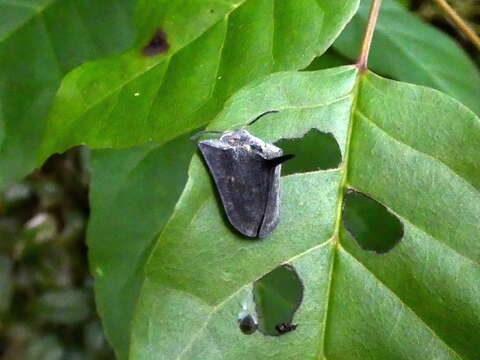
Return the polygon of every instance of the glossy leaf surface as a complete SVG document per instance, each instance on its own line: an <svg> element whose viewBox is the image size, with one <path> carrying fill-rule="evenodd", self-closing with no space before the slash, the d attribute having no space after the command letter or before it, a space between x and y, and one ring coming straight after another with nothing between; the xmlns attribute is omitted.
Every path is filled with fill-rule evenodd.
<svg viewBox="0 0 480 360"><path fill-rule="evenodd" d="M59 152L78 143L84 143L93 148L121 148L153 141L164 142L208 123L221 108L226 98L235 90L260 76L276 71L304 68L317 56L324 52L352 17L358 6L358 1L340 2L333 0L322 1L308 0L229 0L159 1L141 0L136 8L139 27L139 39L135 47L123 55L87 64L76 69L65 77L56 98L41 151L40 161L52 153ZM160 30L165 43L162 51L153 56L145 56L144 48Z"/></svg>
<svg viewBox="0 0 480 360"><path fill-rule="evenodd" d="M76 66L88 60L113 54L126 49L133 41L133 28L131 18L133 0L27 0L0 1L0 188L18 180L32 170L36 163L37 152L44 132L47 114L55 93L63 75Z"/></svg>

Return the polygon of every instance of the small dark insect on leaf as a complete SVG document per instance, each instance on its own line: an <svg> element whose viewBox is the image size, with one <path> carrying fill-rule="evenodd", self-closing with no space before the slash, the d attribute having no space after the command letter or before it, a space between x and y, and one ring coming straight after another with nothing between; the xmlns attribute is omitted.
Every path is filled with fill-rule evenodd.
<svg viewBox="0 0 480 360"><path fill-rule="evenodd" d="M280 334L284 334L293 331L297 328L298 325L296 324L281 323L281 324L276 325L275 328L278 332Z"/></svg>
<svg viewBox="0 0 480 360"><path fill-rule="evenodd" d="M158 54L167 52L170 46L167 40L167 34L161 29L157 29L153 36L147 45L143 49L142 53L146 56L154 56Z"/></svg>
<svg viewBox="0 0 480 360"><path fill-rule="evenodd" d="M200 141L198 146L206 162L214 180L228 218L233 227L245 236L252 237L265 237L276 227L279 221L280 204L280 181L281 163L293 157L293 155L284 155L281 149L271 144L266 143L260 139L253 136L247 131L243 129L226 133L219 138Z"/></svg>
<svg viewBox="0 0 480 360"><path fill-rule="evenodd" d="M241 331L245 334L249 335L254 333L257 329L258 325L254 318L250 315L246 315L246 316L240 319L239 322L239 327Z"/></svg>

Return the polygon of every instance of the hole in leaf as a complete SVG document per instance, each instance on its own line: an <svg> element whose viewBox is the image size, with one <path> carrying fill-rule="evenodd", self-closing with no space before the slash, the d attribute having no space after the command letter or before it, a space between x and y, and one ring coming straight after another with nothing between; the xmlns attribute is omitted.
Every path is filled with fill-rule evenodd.
<svg viewBox="0 0 480 360"><path fill-rule="evenodd" d="M254 299L259 322L258 326L260 331L266 335L277 336L295 330L298 324L293 324L293 316L303 300L303 285L297 273L293 267L289 265L283 265L278 267L258 280L254 284Z"/></svg>
<svg viewBox="0 0 480 360"><path fill-rule="evenodd" d="M343 222L344 226L355 239L361 248L381 254L390 251L403 237L404 231L402 222L384 206L375 200L357 191L348 190L345 195L343 213Z"/></svg>
<svg viewBox="0 0 480 360"><path fill-rule="evenodd" d="M295 139L281 139L274 144L281 148L285 154L294 154L296 157L282 165L282 174L285 175L296 173L301 173L336 168L340 165L342 158L339 146L336 140L332 134L322 132L316 129L312 129L301 138Z"/></svg>
<svg viewBox="0 0 480 360"><path fill-rule="evenodd" d="M153 36L147 45L143 49L142 53L146 56L154 56L158 54L167 52L170 46L167 40L167 34L161 29L157 29Z"/></svg>

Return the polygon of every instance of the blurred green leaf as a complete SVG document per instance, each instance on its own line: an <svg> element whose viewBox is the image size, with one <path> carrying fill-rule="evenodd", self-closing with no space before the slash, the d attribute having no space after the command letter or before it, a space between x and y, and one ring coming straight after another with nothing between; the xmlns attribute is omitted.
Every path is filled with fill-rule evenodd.
<svg viewBox="0 0 480 360"><path fill-rule="evenodd" d="M229 100L224 110L209 127L220 130L235 129L266 110L275 109L280 111L248 127L251 133L269 142L300 137L312 128L333 133L341 149L343 161L338 169L290 175L282 178L282 220L271 236L260 241L241 237L227 225L208 171L196 154L189 168L189 179L172 215L152 249L146 268L146 275L135 313L130 355L134 359L151 359L161 354L164 359L347 359L477 359L480 355L479 330L480 244L477 240L480 221L480 168L477 161L480 150L480 119L457 101L435 90L385 79L368 72L358 73L355 67L348 66L315 72L289 72L271 75L242 89ZM296 330L280 337L270 338L258 331L250 335L243 335L238 326L238 315L244 302L252 297L252 283L284 263L294 267L304 285L304 296L295 316ZM342 227L343 193L348 188L354 188L386 206L404 225L404 237L392 250L382 255L363 250Z"/></svg>
<svg viewBox="0 0 480 360"><path fill-rule="evenodd" d="M48 292L38 297L32 305L34 312L34 316L40 321L53 324L71 324L80 322L86 320L90 314L89 299L87 295L83 291L76 289L65 289L63 290L57 290Z"/></svg>
<svg viewBox="0 0 480 360"><path fill-rule="evenodd" d="M0 216L0 250L5 253L8 253L10 249L16 240L16 235L22 225L21 220L16 217L12 216Z"/></svg>
<svg viewBox="0 0 480 360"><path fill-rule="evenodd" d="M37 287L45 290L50 289L55 289L67 287L73 285L75 276L75 270L72 257L63 246L57 246L61 244L50 244L39 252L35 262L33 263L34 269L31 275L34 279Z"/></svg>
<svg viewBox="0 0 480 360"><path fill-rule="evenodd" d="M25 360L63 360L64 351L58 339L54 336L45 336L36 339L29 344L26 353Z"/></svg>
<svg viewBox="0 0 480 360"><path fill-rule="evenodd" d="M155 236L159 233L170 215L187 179L187 168L196 144L187 137L183 137L161 146L150 144L126 150L98 150L93 152L92 167L92 181L90 193L90 201L92 208L88 231L88 240L91 271L95 277L95 290L97 306L107 334L119 357L124 359L128 351L131 319L143 278L143 268Z"/></svg>
<svg viewBox="0 0 480 360"><path fill-rule="evenodd" d="M70 350L68 351L67 351L63 359L70 360L89 360L89 358L80 350ZM94 356L93 359L97 360L96 356L95 358Z"/></svg>
<svg viewBox="0 0 480 360"><path fill-rule="evenodd" d="M62 231L60 235L60 240L66 243L73 243L79 240L83 241L83 239L80 239L84 232L86 221L85 216L78 210L70 210L65 213L64 218L64 225Z"/></svg>
<svg viewBox="0 0 480 360"><path fill-rule="evenodd" d="M111 350L110 348L106 346L106 340L103 333L102 327L99 321L93 321L85 326L83 335L84 337L85 350L91 357L95 357L94 354L98 354L109 355ZM97 358L101 356L97 356Z"/></svg>
<svg viewBox="0 0 480 360"><path fill-rule="evenodd" d="M134 0L31 0L27 1L11 0L0 2L0 109L0 189L17 180L33 169L44 130L47 113L54 95L63 75L83 62L122 51L132 43L133 35L130 14Z"/></svg>
<svg viewBox="0 0 480 360"><path fill-rule="evenodd" d="M33 193L30 185L24 182L20 182L12 185L6 189L3 194L3 198L4 208L9 209L14 208L25 204L32 197Z"/></svg>
<svg viewBox="0 0 480 360"><path fill-rule="evenodd" d="M51 209L56 207L60 205L63 201L65 197L64 190L61 184L49 179L40 179L34 184L35 191L39 198L41 208L46 209Z"/></svg>
<svg viewBox="0 0 480 360"><path fill-rule="evenodd" d="M2 320L4 316L9 309L11 300L13 287L12 270L13 264L12 260L8 257L0 255L0 331L2 327Z"/></svg>
<svg viewBox="0 0 480 360"><path fill-rule="evenodd" d="M0 205L0 349L2 359L52 358L58 355L57 349L61 349L61 359L73 359L80 355L82 359L111 359L113 354L104 337L100 335L101 348L90 349L87 357L84 351L86 344L82 335L94 313L92 280L88 272L84 239L87 195L83 184L79 181L81 168L78 148L61 157L53 157L48 163L17 186L8 187L3 198L8 206ZM57 343L58 347L43 346L45 338L47 344ZM92 331L89 340L95 341Z"/></svg>
<svg viewBox="0 0 480 360"><path fill-rule="evenodd" d="M398 3L408 9L411 6L412 0L394 0Z"/></svg>
<svg viewBox="0 0 480 360"><path fill-rule="evenodd" d="M60 152L76 144L84 143L93 148L122 148L152 141L165 142L208 123L221 108L225 100L233 91L262 75L277 71L305 68L317 56L327 49L353 15L358 6L358 0L343 2L336 1L294 0L229 0L159 1L141 0L136 8L140 32L139 40L134 48L123 55L83 65L66 76L58 92L41 149L40 161L55 152ZM165 37L165 52L154 56L146 56L142 50L160 29Z"/></svg>
<svg viewBox="0 0 480 360"><path fill-rule="evenodd" d="M432 87L442 91L456 98L480 115L480 71L462 48L453 40L443 33L432 26L421 21L401 5L392 0L384 0L382 6L369 55L369 67L377 72L399 80ZM335 42L334 46L336 50L351 59L357 59L363 34L366 25L371 0L362 0L359 10L345 30Z"/></svg>
<svg viewBox="0 0 480 360"><path fill-rule="evenodd" d="M55 217L50 214L46 213L38 213L26 223L25 223L22 235L23 238L26 243L26 251L34 251L40 245L46 242L54 240L57 234L57 221Z"/></svg>

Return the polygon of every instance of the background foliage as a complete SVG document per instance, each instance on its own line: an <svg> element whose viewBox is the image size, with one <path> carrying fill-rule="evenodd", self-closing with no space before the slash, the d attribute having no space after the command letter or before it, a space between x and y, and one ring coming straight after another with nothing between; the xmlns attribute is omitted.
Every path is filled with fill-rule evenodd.
<svg viewBox="0 0 480 360"><path fill-rule="evenodd" d="M65 154L63 160L53 159L43 169L22 182L10 187L3 193L0 216L2 284L0 307L2 315L0 346L5 359L24 348L26 358L109 358L113 355L106 347L93 306L92 283L86 269L84 239L86 218L89 212L86 190L85 150ZM108 108L106 124L110 116L121 117L125 109L116 105L125 103L122 93L116 93L100 111L89 114L80 112L83 121L74 120L63 136L57 138L55 125L72 107L65 111L57 104L49 121L46 115L61 79L69 70L88 60L114 54L135 44L136 48L143 46L157 20L146 15L155 11L146 4L137 16L146 18L135 41L132 15L133 1L88 3L88 1L40 1L33 7L0 3L0 10L9 20L0 27L0 101L2 110L0 120L0 186L4 187L28 173L38 160L86 140L91 146L129 146L150 139L149 129L137 137L120 138L113 132L106 142L88 135L84 122L96 118ZM91 164L94 174L90 196L93 211L89 231L90 245L99 246L91 265L97 279L100 313L112 311L105 319L113 342L120 350L127 345L125 323L113 321L135 303L135 298L126 299L119 308L110 302L111 294L127 288L126 294L135 293L136 281L154 238L168 217L186 180L185 170L194 148L185 136L163 146L148 144L125 150L95 150ZM386 0L372 50L371 65L373 70L389 77L435 87L452 95L478 112L480 83L477 69L471 59L478 62L478 56L427 1L410 4L417 13L441 29L443 33L419 22L399 5ZM181 107L181 113L165 115L160 112L185 98L181 84L204 74L185 71L207 54L198 52L195 44L180 52L178 60L169 65L174 81L164 83L172 97L155 105L154 117L175 116L190 122L188 127L179 124L177 129L166 128L169 137L155 140L165 141L204 124L203 119L217 112L226 97L250 80L237 66L247 60L232 52L220 77L231 76L231 80L216 83L212 98L204 105L201 96L211 84L188 91L198 94L198 101ZM363 32L368 2L363 1L359 13L327 54L316 59L309 69L329 67L352 62L356 56L360 36ZM332 39L327 37L322 43L310 38L299 39L307 44L316 44L294 59L281 58L270 70L259 69L255 76L281 69L306 67L314 56L325 50ZM151 72L163 72L156 60L134 63L132 52L97 64L106 67L135 63L134 73L148 69L148 77L142 83L130 85L128 91L136 92L136 87L149 90L148 78L157 79ZM237 31L242 24L242 13L238 12L230 23L217 26L196 42L202 47ZM475 1L452 2L464 17L473 21L478 20L479 8ZM97 77L98 66L90 64L76 70L68 76L61 90L69 92L68 79L90 72ZM127 251L137 255L139 266L126 269L120 258ZM100 240L110 239L117 244L130 243L129 239L142 239L135 248L112 247ZM102 276L108 270L114 279L123 276L126 272L133 274L118 284L100 281ZM165 176L158 164L174 164L182 165L175 168L177 172ZM131 233L121 228L124 216L137 224ZM145 116L141 111L122 118L126 125ZM161 204L145 216L140 210L153 204ZM104 263L108 256L111 269L96 268L95 263ZM446 75L453 68L458 69L454 79ZM460 49L459 44L472 53L470 57ZM132 187L137 190L135 197L130 196ZM232 37L226 44L240 41ZM259 52L266 44L257 43ZM93 88L92 100L99 95ZM443 34L455 37L455 43ZM152 96L158 88L151 88ZM251 18L246 9L245 18Z"/></svg>

